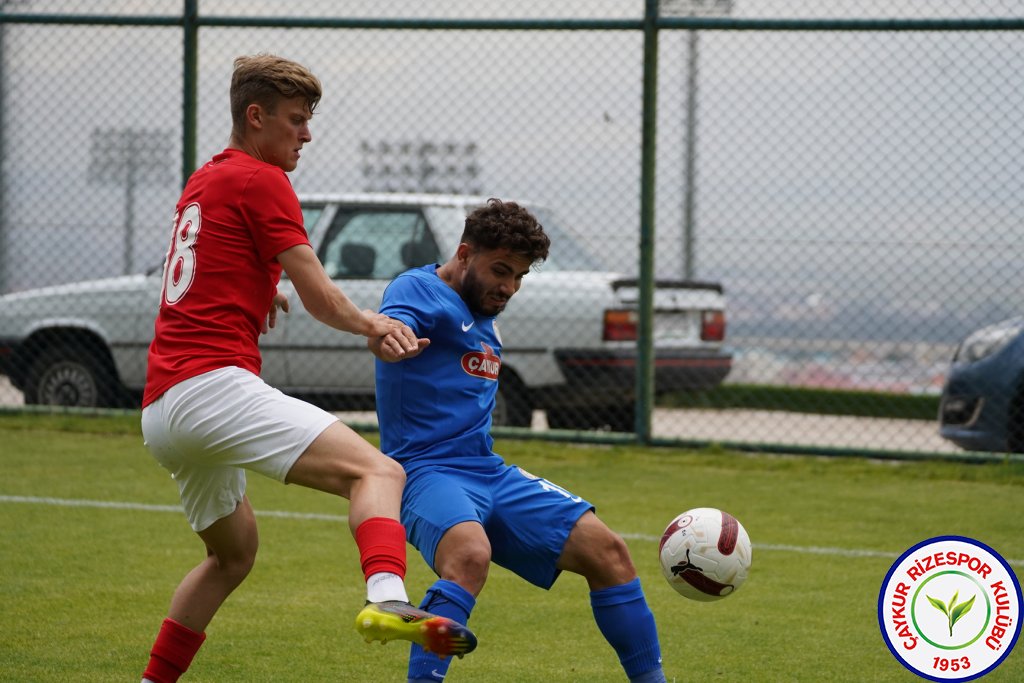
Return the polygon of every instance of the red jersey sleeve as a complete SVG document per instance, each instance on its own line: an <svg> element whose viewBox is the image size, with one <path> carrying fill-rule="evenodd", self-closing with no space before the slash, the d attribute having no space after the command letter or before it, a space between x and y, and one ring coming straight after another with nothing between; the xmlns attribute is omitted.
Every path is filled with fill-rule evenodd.
<svg viewBox="0 0 1024 683"><path fill-rule="evenodd" d="M246 223L252 231L252 237L261 261L271 261L280 253L294 246L309 243L305 229L300 205L286 174L278 168L268 166L253 173L244 190L244 198L240 203Z"/></svg>

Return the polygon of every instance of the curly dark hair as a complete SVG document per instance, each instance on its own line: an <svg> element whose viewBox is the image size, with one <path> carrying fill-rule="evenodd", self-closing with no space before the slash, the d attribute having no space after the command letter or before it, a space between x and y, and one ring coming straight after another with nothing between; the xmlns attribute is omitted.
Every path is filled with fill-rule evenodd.
<svg viewBox="0 0 1024 683"><path fill-rule="evenodd" d="M490 250L499 249L507 249L514 253L526 256L534 263L545 260L548 255L550 240L537 220L527 209L514 202L491 198L487 204L476 209L467 216L461 240L475 248Z"/></svg>

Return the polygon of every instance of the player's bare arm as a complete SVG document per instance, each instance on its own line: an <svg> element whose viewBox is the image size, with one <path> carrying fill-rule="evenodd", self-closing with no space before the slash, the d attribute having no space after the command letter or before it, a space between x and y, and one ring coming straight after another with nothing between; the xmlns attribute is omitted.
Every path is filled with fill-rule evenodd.
<svg viewBox="0 0 1024 683"><path fill-rule="evenodd" d="M307 243L287 249L276 257L292 282L304 307L317 320L336 329L366 336L383 336L400 324L387 317L359 309L327 275L311 247Z"/></svg>

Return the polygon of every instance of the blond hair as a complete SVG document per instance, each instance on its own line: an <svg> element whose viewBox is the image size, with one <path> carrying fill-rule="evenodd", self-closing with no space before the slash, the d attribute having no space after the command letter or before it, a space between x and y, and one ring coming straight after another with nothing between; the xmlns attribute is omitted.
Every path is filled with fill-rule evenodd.
<svg viewBox="0 0 1024 683"><path fill-rule="evenodd" d="M245 111L250 104L259 104L272 114L280 100L301 97L305 99L310 115L312 115L322 95L321 82L307 68L297 63L274 55L261 54L252 56L240 56L235 59L230 91L231 112L233 132L240 135L245 129Z"/></svg>

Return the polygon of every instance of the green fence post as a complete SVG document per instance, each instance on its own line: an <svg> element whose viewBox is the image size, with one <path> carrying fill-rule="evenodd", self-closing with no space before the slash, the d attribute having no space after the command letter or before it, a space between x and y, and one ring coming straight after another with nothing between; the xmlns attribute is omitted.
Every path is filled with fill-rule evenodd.
<svg viewBox="0 0 1024 683"><path fill-rule="evenodd" d="M659 0L646 0L644 27L642 130L639 272L638 330L636 374L637 406L635 428L638 441L643 444L649 443L651 438L651 419L654 392L653 351L653 305L655 222L656 125L658 34L657 20Z"/></svg>
<svg viewBox="0 0 1024 683"><path fill-rule="evenodd" d="M183 99L182 103L183 117L182 144L182 178L181 183L183 187L196 167L197 115L197 75L198 53L198 0L184 0L183 33Z"/></svg>

